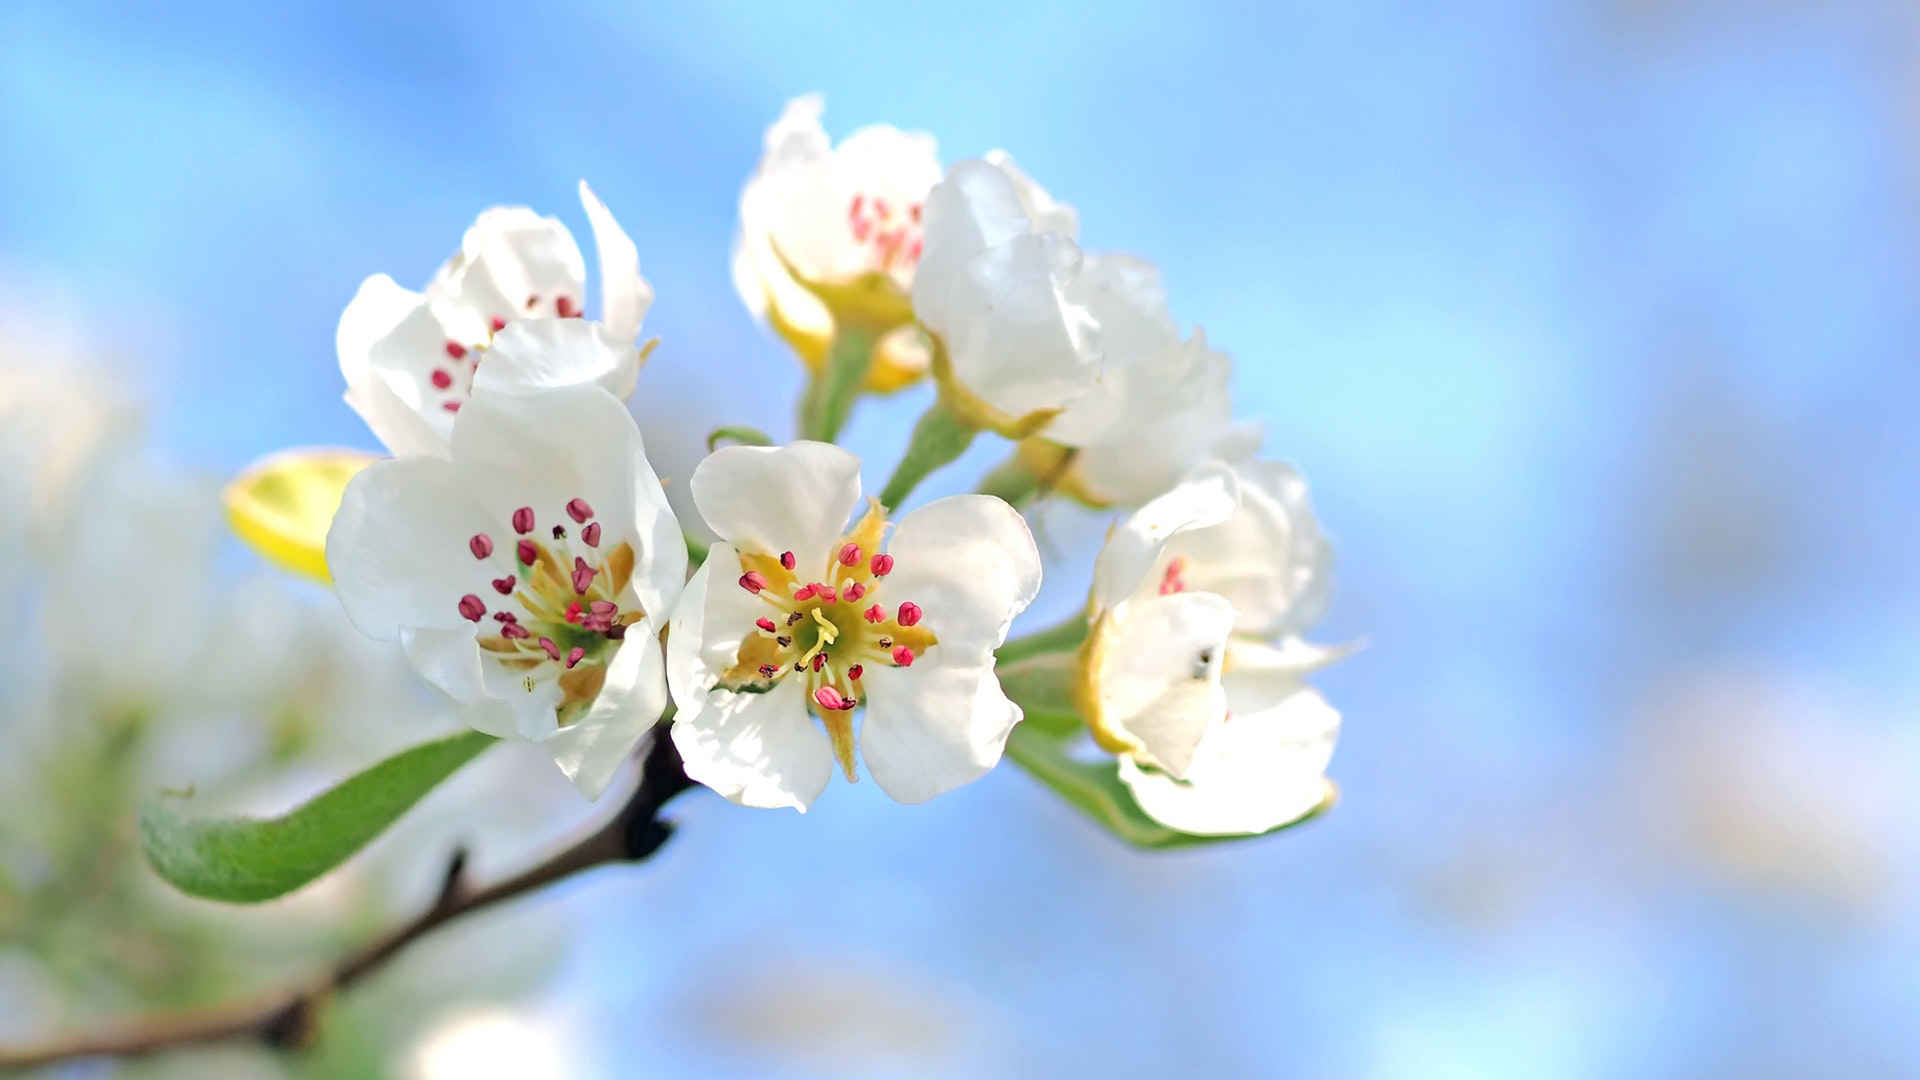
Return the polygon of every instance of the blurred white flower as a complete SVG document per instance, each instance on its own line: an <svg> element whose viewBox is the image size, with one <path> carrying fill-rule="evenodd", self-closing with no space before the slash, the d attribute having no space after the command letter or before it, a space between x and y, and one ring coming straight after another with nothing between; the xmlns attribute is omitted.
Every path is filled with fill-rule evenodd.
<svg viewBox="0 0 1920 1080"><path fill-rule="evenodd" d="M921 322L942 340L947 371L935 371L949 395L974 402L992 421L978 425L1005 430L1065 408L1094 390L1103 365L1097 322L1078 295L1083 259L1072 234L1060 230L1069 218L1025 176L985 160L971 159L957 163L927 197L925 247L913 287L913 307Z"/></svg>
<svg viewBox="0 0 1920 1080"><path fill-rule="evenodd" d="M836 329L836 314L817 292L849 293L856 284L885 296L871 301L909 315L907 302L922 249L924 201L942 173L933 136L882 125L863 126L834 147L819 121L825 105L819 94L792 99L765 134L763 158L742 192L732 266L735 287L753 315L767 320L812 369L821 370ZM885 392L906 385L926 372L927 354L921 337L909 328L890 333L876 348L867 378L869 389Z"/></svg>
<svg viewBox="0 0 1920 1080"><path fill-rule="evenodd" d="M461 716L480 731L542 743L583 793L595 798L667 703L658 635L686 576L685 544L630 414L614 396L592 385L521 394L477 391L453 428L449 459L421 455L374 463L351 481L327 538L327 558L341 602L358 628L379 640L398 640L417 670L461 705ZM499 335L496 352L535 348L548 328L520 323Z"/></svg>
<svg viewBox="0 0 1920 1080"><path fill-rule="evenodd" d="M866 705L859 749L881 790L900 802L920 802L975 779L996 764L1021 710L1006 698L994 673L993 651L1038 591L1042 567L1024 520L999 498L961 494L936 501L904 517L885 552L880 549L889 523L876 502L850 531L842 532L861 499L858 458L828 443L798 442L785 447L727 447L708 457L691 476L691 493L706 522L721 538L687 588L673 621L667 668L678 712L672 733L690 775L744 806L805 808L825 790L836 758L850 781L854 778L853 709Z"/></svg>
<svg viewBox="0 0 1920 1080"><path fill-rule="evenodd" d="M1237 469L1210 462L1118 525L1097 560L1090 600L1091 631L1082 655L1078 693L1087 722L1100 746L1119 755L1120 774L1145 812L1172 827L1199 834L1256 833L1285 824L1313 810L1329 796L1324 774L1338 732L1339 714L1300 680L1342 653L1307 644L1297 636L1324 608L1332 557L1308 506L1304 482L1287 466L1260 462Z"/></svg>
<svg viewBox="0 0 1920 1080"><path fill-rule="evenodd" d="M623 399L631 394L644 356L634 345L653 292L640 273L635 245L583 180L579 189L599 251L602 316L586 330L562 333L555 322L584 316L587 268L565 224L523 207L496 207L482 213L423 294L405 289L383 273L367 278L342 314L335 338L347 400L393 454L445 454L455 415L476 388L513 392L594 381ZM526 324L546 349L505 353L492 345L509 324Z"/></svg>
<svg viewBox="0 0 1920 1080"><path fill-rule="evenodd" d="M1912 778L1919 748L1905 722L1834 704L1845 696L1795 673L1705 669L1676 676L1653 688L1631 717L1629 798L1640 806L1649 842L1634 849L1667 859L1673 873L1708 876L1748 892L1822 905L1842 913L1868 914L1887 901L1901 871L1885 840L1909 827L1918 806Z"/></svg>
<svg viewBox="0 0 1920 1080"><path fill-rule="evenodd" d="M432 1025L412 1052L402 1075L413 1080L558 1080L583 1074L570 1048L575 1039L555 1023L532 1014L491 1007L456 1013Z"/></svg>

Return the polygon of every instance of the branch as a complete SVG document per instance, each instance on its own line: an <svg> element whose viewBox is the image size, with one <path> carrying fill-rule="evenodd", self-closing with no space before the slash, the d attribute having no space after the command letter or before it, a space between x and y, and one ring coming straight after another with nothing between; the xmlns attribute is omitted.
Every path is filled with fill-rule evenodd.
<svg viewBox="0 0 1920 1080"><path fill-rule="evenodd" d="M460 848L452 854L438 897L423 913L345 957L316 980L238 1003L146 1017L106 1031L74 1034L32 1046L0 1047L0 1070L21 1069L92 1056L139 1056L177 1048L241 1039L256 1039L275 1049L293 1049L309 1044L317 1029L320 1010L328 999L374 973L416 941L448 922L603 864L646 861L669 837L673 828L657 816L667 801L692 786L664 721L654 727L643 758L640 779L624 806L596 829L516 875L485 888L471 889L465 877L466 851Z"/></svg>

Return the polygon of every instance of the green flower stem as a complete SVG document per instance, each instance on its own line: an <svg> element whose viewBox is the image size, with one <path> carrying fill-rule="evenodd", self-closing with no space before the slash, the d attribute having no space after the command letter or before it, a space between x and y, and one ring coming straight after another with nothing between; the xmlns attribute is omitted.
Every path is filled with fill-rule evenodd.
<svg viewBox="0 0 1920 1080"><path fill-rule="evenodd" d="M706 560L709 549L708 543L687 533L684 538L689 560L689 572L697 569Z"/></svg>
<svg viewBox="0 0 1920 1080"><path fill-rule="evenodd" d="M825 368L811 379L801 404L800 428L803 438L829 442L835 441L851 412L853 403L860 394L878 335L862 327L842 325L831 343Z"/></svg>
<svg viewBox="0 0 1920 1080"><path fill-rule="evenodd" d="M1077 614L1056 625L1007 642L997 651L996 658L999 664L1012 664L1033 656L1050 652L1060 652L1077 649L1085 639L1089 627L1085 617Z"/></svg>
<svg viewBox="0 0 1920 1080"><path fill-rule="evenodd" d="M725 440L737 445L766 446L772 445L772 439L762 431L752 427L735 425L719 427L710 432L707 439L707 445L710 453L716 449L721 441Z"/></svg>
<svg viewBox="0 0 1920 1080"><path fill-rule="evenodd" d="M936 401L921 417L913 430L907 450L878 498L889 511L896 509L928 475L958 458L969 447L978 430L963 422L940 401Z"/></svg>
<svg viewBox="0 0 1920 1080"><path fill-rule="evenodd" d="M1014 454L986 475L977 489L978 493L1000 497L1017 509L1022 508L1040 492L1040 479Z"/></svg>

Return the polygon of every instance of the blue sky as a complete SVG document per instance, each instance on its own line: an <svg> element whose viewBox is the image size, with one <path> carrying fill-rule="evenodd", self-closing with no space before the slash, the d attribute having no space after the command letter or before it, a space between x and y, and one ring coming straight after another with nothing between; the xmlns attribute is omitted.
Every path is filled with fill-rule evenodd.
<svg viewBox="0 0 1920 1080"><path fill-rule="evenodd" d="M1341 586L1323 637L1369 639L1372 648L1320 680L1347 720L1335 767L1346 801L1329 819L1274 841L1150 859L1115 848L1010 769L929 807L899 809L863 785L837 788L806 818L693 802L671 857L645 875L578 882L554 903L593 922L552 997L581 1018L603 1065L660 1046L723 1074L762 1075L775 1066L686 1019L692 991L757 972L858 971L918 988L932 1014L975 1018L946 1072L1192 1071L1297 1076L1614 1076L1822 1060L1781 1026L1838 1031L1862 1076L1916 1061L1886 1002L1914 999L1913 977L1877 955L1920 930L1911 856L1889 851L1894 883L1864 927L1707 873L1708 856L1651 865L1637 855L1668 830L1632 819L1649 744L1638 721L1671 685L1753 670L1834 703L1805 736L1914 756L1917 525L1913 99L1912 16L1891 6L1473 2L1430 12L1393 5L953 5L605 4L564 13L480 4L110 5L27 1L0 11L0 268L81 325L158 404L153 435L178 460L221 475L286 444L372 442L340 397L331 339L340 308L369 272L423 282L482 206L525 202L585 230L572 185L587 177L633 235L658 295L647 329L663 341L634 401L658 456L684 470L705 427L742 421L785 432L800 375L732 295L726 264L735 198L785 97L823 90L833 132L880 120L936 132L948 159L1001 146L1080 212L1087 246L1145 254L1164 268L1176 316L1234 355L1240 410L1268 423L1267 453L1300 463L1341 552ZM1062 556L1043 606L1070 607L1101 519L1054 512L1046 524ZM925 392L863 407L850 436L880 478ZM936 483L957 489L995 460L983 446Z"/></svg>

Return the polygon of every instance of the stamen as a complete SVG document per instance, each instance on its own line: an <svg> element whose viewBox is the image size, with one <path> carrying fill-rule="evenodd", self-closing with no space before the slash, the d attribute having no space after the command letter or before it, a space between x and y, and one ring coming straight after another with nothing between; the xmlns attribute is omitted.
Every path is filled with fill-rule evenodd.
<svg viewBox="0 0 1920 1080"><path fill-rule="evenodd" d="M494 316L489 320L492 331L497 333L505 328L507 320L498 316Z"/></svg>
<svg viewBox="0 0 1920 1080"><path fill-rule="evenodd" d="M537 546L533 541L522 539L516 543L516 554L519 562L524 565L530 566L537 560L539 552Z"/></svg>
<svg viewBox="0 0 1920 1080"><path fill-rule="evenodd" d="M886 620L886 613L877 603L868 608L863 614L865 619L871 623L879 623Z"/></svg>
<svg viewBox="0 0 1920 1080"><path fill-rule="evenodd" d="M521 507L513 512L511 523L516 532L523 534L530 532L535 527L535 515L532 507Z"/></svg>
<svg viewBox="0 0 1920 1080"><path fill-rule="evenodd" d="M903 667L911 666L915 658L913 651L907 645L901 645L894 648L891 655L896 664Z"/></svg>
<svg viewBox="0 0 1920 1080"><path fill-rule="evenodd" d="M777 626L770 618L762 617L756 621L756 626L760 629L768 633L772 634L777 632Z"/></svg>
<svg viewBox="0 0 1920 1080"><path fill-rule="evenodd" d="M605 636L611 640L623 640L626 635L627 628L624 623L614 622L605 632Z"/></svg>
<svg viewBox="0 0 1920 1080"><path fill-rule="evenodd" d="M920 621L923 615L922 609L916 604L912 602L902 602L897 611L896 619L901 627L912 627Z"/></svg>
<svg viewBox="0 0 1920 1080"><path fill-rule="evenodd" d="M583 647L574 647L568 654L565 663L566 669L573 669L584 657L585 651Z"/></svg>
<svg viewBox="0 0 1920 1080"><path fill-rule="evenodd" d="M861 560L861 551L858 545L850 542L844 545L838 553L838 560L841 565L851 568L859 564Z"/></svg>
<svg viewBox="0 0 1920 1080"><path fill-rule="evenodd" d="M577 600L569 603L564 615L565 621L571 624L580 624L585 610Z"/></svg>
<svg viewBox="0 0 1920 1080"><path fill-rule="evenodd" d="M575 307L570 297L563 295L555 298L555 305L558 316L562 318L572 318L582 313Z"/></svg>
<svg viewBox="0 0 1920 1080"><path fill-rule="evenodd" d="M780 563L784 569L791 570L795 568L796 564L796 558L794 552L789 550L782 553L779 558Z"/></svg>
<svg viewBox="0 0 1920 1080"><path fill-rule="evenodd" d="M584 524L594 516L592 508L584 499L576 497L570 500L565 507L567 514L578 524Z"/></svg>
<svg viewBox="0 0 1920 1080"><path fill-rule="evenodd" d="M492 587L502 595L511 595L516 585L516 577L511 574L491 581Z"/></svg>
<svg viewBox="0 0 1920 1080"><path fill-rule="evenodd" d="M777 674L779 669L772 665L761 665L758 670L763 677L771 679Z"/></svg>
<svg viewBox="0 0 1920 1080"><path fill-rule="evenodd" d="M563 526L559 525L555 525L550 532L553 539L558 540L565 539L567 534Z"/></svg>
<svg viewBox="0 0 1920 1080"><path fill-rule="evenodd" d="M873 556L870 561L870 569L876 577L886 576L894 568L895 560L890 554L880 553Z"/></svg>
<svg viewBox="0 0 1920 1080"><path fill-rule="evenodd" d="M476 594L465 594L458 603L459 614L471 621L478 622L486 615L487 611L485 604Z"/></svg>
<svg viewBox="0 0 1920 1080"><path fill-rule="evenodd" d="M816 652L813 657L810 665L812 670L817 673L824 668L826 661L826 656L824 652Z"/></svg>
<svg viewBox="0 0 1920 1080"><path fill-rule="evenodd" d="M524 627L515 622L509 622L502 626L500 635L510 640L517 640L529 638L532 634Z"/></svg>
<svg viewBox="0 0 1920 1080"><path fill-rule="evenodd" d="M792 638L787 636L780 636L775 638L777 647L784 650L792 645Z"/></svg>
<svg viewBox="0 0 1920 1080"><path fill-rule="evenodd" d="M831 586L821 583L814 583L809 587L814 590L814 594L824 603L836 603L837 595L836 590Z"/></svg>
<svg viewBox="0 0 1920 1080"><path fill-rule="evenodd" d="M757 594L768 587L768 582L764 575L757 571L747 571L740 576L738 583L744 590Z"/></svg>
<svg viewBox="0 0 1920 1080"><path fill-rule="evenodd" d="M468 351L465 346L456 341L450 339L445 342L444 350L449 357L457 360L465 357Z"/></svg>
<svg viewBox="0 0 1920 1080"><path fill-rule="evenodd" d="M572 583L575 593L584 595L592 583L597 571L585 563L584 559L576 557L575 564L572 574Z"/></svg>
<svg viewBox="0 0 1920 1080"><path fill-rule="evenodd" d="M493 543L488 535L484 533L476 533L470 538L469 545L470 551L476 559L484 559L490 556L494 549Z"/></svg>
<svg viewBox="0 0 1920 1080"><path fill-rule="evenodd" d="M856 581L846 585L842 591L845 599L850 602L855 602L864 596L867 590L865 586Z"/></svg>
<svg viewBox="0 0 1920 1080"><path fill-rule="evenodd" d="M538 294L530 294L525 301L525 305L526 309L531 310L536 307L538 300Z"/></svg>
<svg viewBox="0 0 1920 1080"><path fill-rule="evenodd" d="M794 601L804 601L813 598L817 591L817 586L813 584L807 584L796 590L793 597Z"/></svg>
<svg viewBox="0 0 1920 1080"><path fill-rule="evenodd" d="M589 607L592 613L599 616L610 616L616 613L618 609L615 603L608 601L592 601Z"/></svg>
<svg viewBox="0 0 1920 1080"><path fill-rule="evenodd" d="M863 665L855 664L849 667L847 674L850 680L857 681L862 677L864 670Z"/></svg>
<svg viewBox="0 0 1920 1080"><path fill-rule="evenodd" d="M589 547L598 547L602 532L602 525L596 521L586 526L581 537Z"/></svg>
<svg viewBox="0 0 1920 1080"><path fill-rule="evenodd" d="M823 685L815 690L813 696L815 701L824 709L832 711L840 711L852 708L852 703L833 687Z"/></svg>
<svg viewBox="0 0 1920 1080"><path fill-rule="evenodd" d="M461 403L456 401L447 401L442 403L443 410L452 413L457 413L461 408Z"/></svg>
<svg viewBox="0 0 1920 1080"><path fill-rule="evenodd" d="M540 648L548 655L550 659L559 660L561 655L556 644L550 638L542 637L538 641Z"/></svg>
<svg viewBox="0 0 1920 1080"><path fill-rule="evenodd" d="M806 616L801 612L793 612L786 618L786 624L791 626L803 620Z"/></svg>
<svg viewBox="0 0 1920 1080"><path fill-rule="evenodd" d="M517 622L517 616L510 612L504 610L493 613L492 618L496 621L502 623L510 623Z"/></svg>
<svg viewBox="0 0 1920 1080"><path fill-rule="evenodd" d="M454 381L451 374L445 370L436 368L431 374L430 381L436 389L445 390L449 389Z"/></svg>
<svg viewBox="0 0 1920 1080"><path fill-rule="evenodd" d="M877 645L880 649L885 650L891 649L893 644L891 638L883 636L877 640Z"/></svg>

